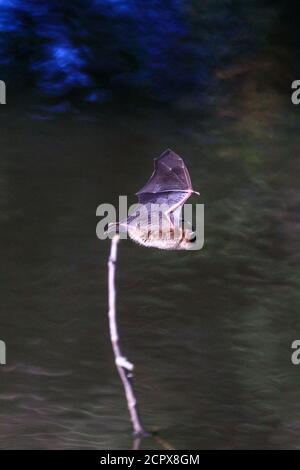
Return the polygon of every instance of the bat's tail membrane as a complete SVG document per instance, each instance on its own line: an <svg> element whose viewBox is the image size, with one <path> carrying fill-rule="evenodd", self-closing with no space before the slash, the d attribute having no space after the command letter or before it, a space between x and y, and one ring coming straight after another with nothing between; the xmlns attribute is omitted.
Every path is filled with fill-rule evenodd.
<svg viewBox="0 0 300 470"><path fill-rule="evenodd" d="M112 223L108 224L108 228L106 232L105 233L106 235L115 234L119 234L120 229L118 221L117 223Z"/></svg>
<svg viewBox="0 0 300 470"><path fill-rule="evenodd" d="M115 222L117 223L112 223L108 224L108 228L106 232L104 233L107 235L118 235L122 232L126 232L126 226L121 222Z"/></svg>

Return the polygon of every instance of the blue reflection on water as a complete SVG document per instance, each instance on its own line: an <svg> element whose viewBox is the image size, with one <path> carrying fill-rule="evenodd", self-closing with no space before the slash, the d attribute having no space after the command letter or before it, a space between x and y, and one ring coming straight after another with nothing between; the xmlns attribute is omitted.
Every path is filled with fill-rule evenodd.
<svg viewBox="0 0 300 470"><path fill-rule="evenodd" d="M216 69L236 56L249 51L256 39L247 21L247 10L237 7L233 10L229 4L216 9L215 2L208 2L205 8L182 0L154 0L150 3L139 0L79 0L69 1L0 0L0 31L5 33L0 40L0 59L2 78L20 83L20 77L24 87L33 86L44 94L64 98L74 92L79 93L80 99L92 102L102 102L115 95L132 90L144 96L166 101L191 93L202 94L214 80ZM237 42L236 37L243 38Z"/></svg>

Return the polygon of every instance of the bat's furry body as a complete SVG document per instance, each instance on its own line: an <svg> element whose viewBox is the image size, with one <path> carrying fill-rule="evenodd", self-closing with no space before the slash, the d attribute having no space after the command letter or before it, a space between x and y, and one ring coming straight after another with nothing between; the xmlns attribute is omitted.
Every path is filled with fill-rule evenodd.
<svg viewBox="0 0 300 470"><path fill-rule="evenodd" d="M155 229L153 230L137 230L129 226L128 231L130 238L137 243L146 247L150 247L167 250L186 250L190 249L191 240L193 240L194 232L177 228L174 230L170 229L170 232Z"/></svg>

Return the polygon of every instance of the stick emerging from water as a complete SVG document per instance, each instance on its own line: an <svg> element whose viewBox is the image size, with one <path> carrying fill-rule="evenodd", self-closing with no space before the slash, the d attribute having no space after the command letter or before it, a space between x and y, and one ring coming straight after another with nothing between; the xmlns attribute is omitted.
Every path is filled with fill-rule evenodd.
<svg viewBox="0 0 300 470"><path fill-rule="evenodd" d="M116 297L115 276L117 256L117 251L119 239L119 235L115 235L111 241L111 248L108 263L108 279L109 309L108 314L109 320L110 336L114 354L115 363L124 387L129 411L132 423L134 434L137 436L142 436L146 435L139 416L137 408L137 401L134 393L132 381L133 377L132 370L133 372L134 365L127 360L122 354L120 346L117 323L116 308Z"/></svg>
<svg viewBox="0 0 300 470"><path fill-rule="evenodd" d="M181 217L182 207L189 197L195 192L192 187L190 176L183 159L171 150L166 150L155 162L154 172L144 187L136 193L138 196L140 207L125 220L109 224L108 234L113 230L114 235L112 239L108 267L109 310L108 314L111 340L117 369L123 384L135 436L140 437L148 435L144 430L139 416L132 382L133 376L132 372L134 367L122 354L119 342L116 313L116 296L115 277L118 243L120 238L118 234L125 230L134 241L144 246L170 250L195 250L196 235L191 228L182 228Z"/></svg>

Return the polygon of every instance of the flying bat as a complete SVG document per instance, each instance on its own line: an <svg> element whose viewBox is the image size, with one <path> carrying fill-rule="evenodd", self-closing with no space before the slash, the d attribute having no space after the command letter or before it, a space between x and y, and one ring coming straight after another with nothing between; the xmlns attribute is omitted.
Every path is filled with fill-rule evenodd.
<svg viewBox="0 0 300 470"><path fill-rule="evenodd" d="M132 240L146 247L152 247L169 250L185 250L192 249L193 244L196 240L196 236L192 229L183 224L181 218L182 208L184 204L193 193L200 194L193 190L189 173L183 159L173 151L169 149L162 153L160 157L154 160L154 172L148 181L137 193L139 204L132 214L124 221L117 224L117 232L126 231Z"/></svg>

